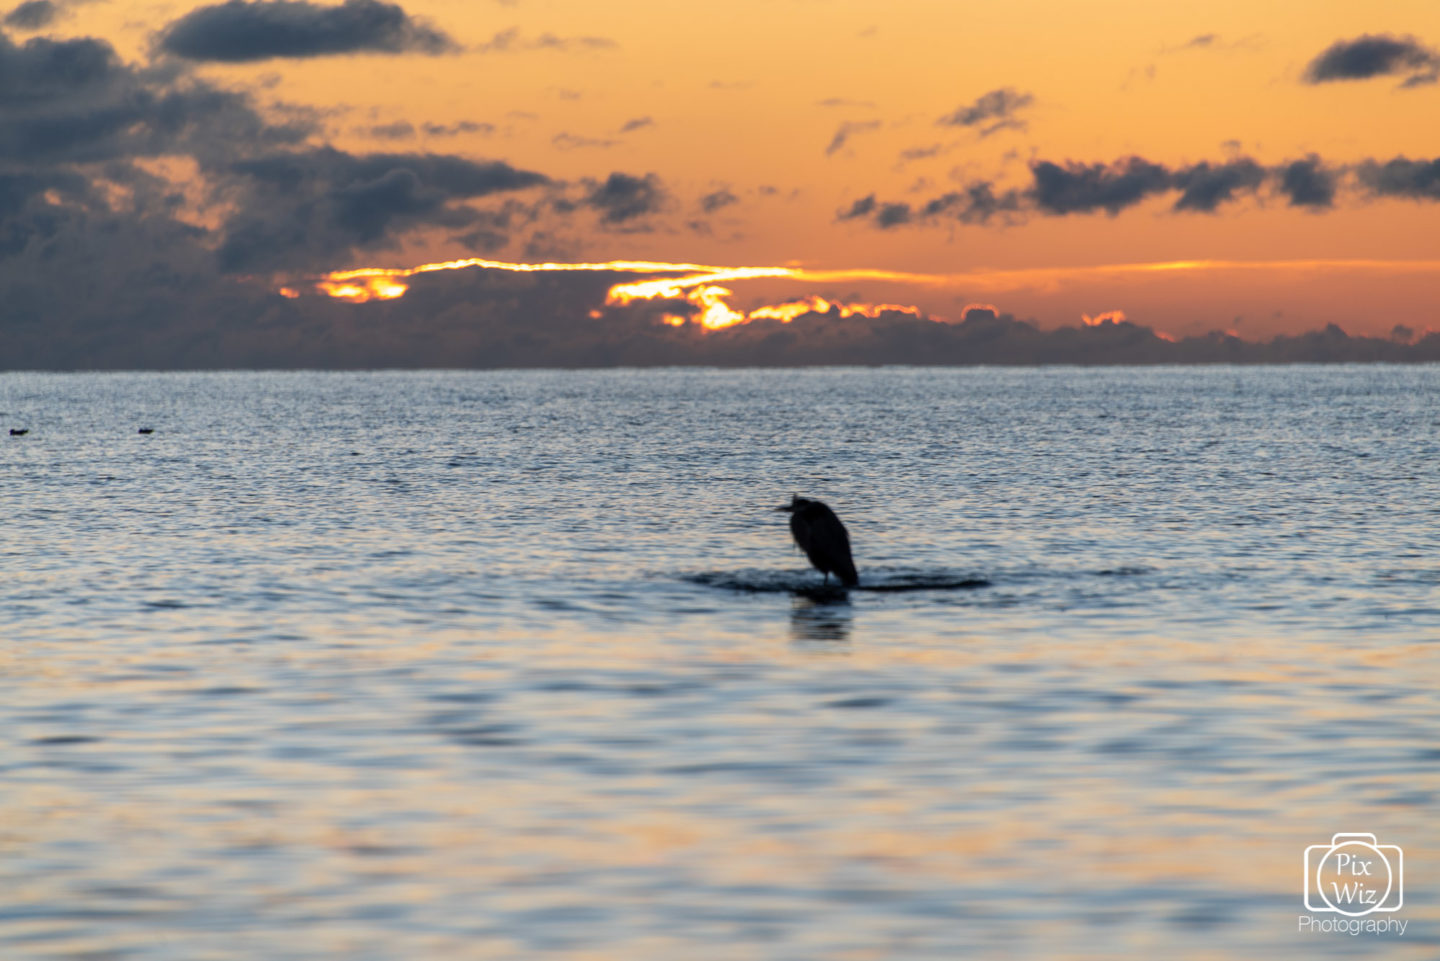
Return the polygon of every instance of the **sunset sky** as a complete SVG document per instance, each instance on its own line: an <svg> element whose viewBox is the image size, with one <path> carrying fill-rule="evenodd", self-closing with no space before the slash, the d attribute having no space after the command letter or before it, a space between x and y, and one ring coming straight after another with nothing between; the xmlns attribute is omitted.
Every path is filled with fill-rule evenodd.
<svg viewBox="0 0 1440 961"><path fill-rule="evenodd" d="M12 292L12 325L55 323L101 298L132 323L163 302L167 316L238 285L271 294L283 284L310 300L317 275L364 266L396 268L469 257L519 263L635 261L878 273L726 282L725 303L741 311L816 295L838 302L895 304L953 322L974 302L1048 329L1114 313L1177 338L1226 329L1252 341L1337 324L1354 335L1440 329L1440 7L1432 2L1008 2L737 0L722 5L450 0L222 3L29 0L4 17L0 278ZM54 337L123 338L93 318Z"/></svg>

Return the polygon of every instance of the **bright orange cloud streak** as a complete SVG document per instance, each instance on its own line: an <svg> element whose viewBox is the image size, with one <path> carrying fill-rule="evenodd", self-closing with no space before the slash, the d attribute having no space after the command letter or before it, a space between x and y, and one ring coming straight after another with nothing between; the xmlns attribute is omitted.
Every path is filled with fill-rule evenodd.
<svg viewBox="0 0 1440 961"><path fill-rule="evenodd" d="M720 269L702 265L665 263L642 261L616 261L605 263L559 263L551 262L530 264L496 261L479 258L470 258L421 265L409 268L356 268L328 273L314 283L316 289L330 296L358 303L376 299L394 299L404 295L409 287L405 279L419 274L476 267L487 269L515 272L581 271L608 271L654 273L673 271L714 271Z"/></svg>
<svg viewBox="0 0 1440 961"><path fill-rule="evenodd" d="M781 266L733 267L647 261L616 261L593 263L515 263L472 258L401 268L359 268L328 273L312 281L316 291L355 303L399 298L409 290L408 278L425 273L474 267L515 272L577 271L676 275L616 284L607 291L606 306L623 306L639 301L663 300L682 301L694 307L694 320L707 330L716 330L764 318L789 322L806 313L838 311L841 317L862 316L874 318L890 311L925 316L918 307L892 304L838 303L813 295L744 312L729 305L734 292L723 284L741 280L778 279L815 282L872 281L929 287L955 287L988 292L1052 289L1065 282L1176 272L1272 271L1279 272L1354 271L1385 274L1440 272L1440 260L1343 260L1335 259L1252 261L1197 260L1001 270L979 269L948 274L924 274L868 268L846 269L814 269ZM1124 321L1124 313L1113 311L1082 319L1087 325ZM688 318L669 313L661 319L678 327L688 322ZM962 315L975 308L1000 312L991 304L969 304ZM294 288L285 287L280 291L290 297Z"/></svg>
<svg viewBox="0 0 1440 961"><path fill-rule="evenodd" d="M906 313L919 317L923 315L917 307L893 304L835 303L816 295L811 295L801 299L781 304L763 306L749 312L746 319L777 319L787 323L806 313L827 313L833 309L839 311L841 317L862 316L876 318L885 313Z"/></svg>
<svg viewBox="0 0 1440 961"><path fill-rule="evenodd" d="M935 283L936 277L870 269L813 271L786 267L719 267L693 264L634 261L523 264L473 258L402 268L359 268L328 273L313 283L316 289L326 295L354 303L401 298L408 290L407 279L418 274L474 267L519 272L570 271L599 271L644 273L679 272L683 276L655 278L612 286L607 294L606 305L623 306L642 300L681 300L696 307L696 319L705 329L715 330L762 318L779 319L787 323L805 312L837 309L843 318L858 315L874 318L889 310L921 316L919 308L913 306L857 303L834 303L814 295L803 300L762 307L748 313L737 311L726 301L734 292L720 283L738 280L777 278L818 281L871 279L915 283ZM665 322L679 327L687 320L674 314L664 316Z"/></svg>

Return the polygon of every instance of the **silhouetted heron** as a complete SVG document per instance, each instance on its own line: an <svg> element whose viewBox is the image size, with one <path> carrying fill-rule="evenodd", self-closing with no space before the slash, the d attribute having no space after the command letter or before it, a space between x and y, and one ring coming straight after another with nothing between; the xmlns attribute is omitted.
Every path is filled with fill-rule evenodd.
<svg viewBox="0 0 1440 961"><path fill-rule="evenodd" d="M791 513L790 528L795 541L815 567L825 574L826 584L830 574L834 573L846 587L855 587L858 583L858 575L853 562L847 530L832 510L822 502L793 495L791 503L775 510Z"/></svg>

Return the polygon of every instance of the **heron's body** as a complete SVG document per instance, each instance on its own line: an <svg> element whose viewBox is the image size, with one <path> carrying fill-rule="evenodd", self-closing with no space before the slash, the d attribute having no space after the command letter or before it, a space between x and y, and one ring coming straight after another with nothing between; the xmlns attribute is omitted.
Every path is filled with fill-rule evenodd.
<svg viewBox="0 0 1440 961"><path fill-rule="evenodd" d="M790 528L795 541L813 565L828 577L833 572L848 588L858 585L858 576L852 557L848 534L844 525L830 508L822 502L794 496L790 505L777 509L791 513Z"/></svg>

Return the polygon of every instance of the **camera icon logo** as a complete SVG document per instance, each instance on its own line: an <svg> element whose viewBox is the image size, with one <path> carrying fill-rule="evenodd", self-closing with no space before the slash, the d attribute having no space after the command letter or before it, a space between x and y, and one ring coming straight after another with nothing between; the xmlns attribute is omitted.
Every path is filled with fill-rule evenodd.
<svg viewBox="0 0 1440 961"><path fill-rule="evenodd" d="M1399 846L1376 844L1376 835L1363 833L1336 833L1329 844L1310 845L1304 852L1305 907L1312 912L1332 912L1358 918L1375 912L1395 912L1403 905L1403 852Z"/></svg>

